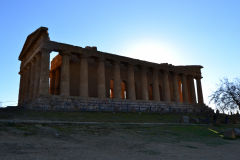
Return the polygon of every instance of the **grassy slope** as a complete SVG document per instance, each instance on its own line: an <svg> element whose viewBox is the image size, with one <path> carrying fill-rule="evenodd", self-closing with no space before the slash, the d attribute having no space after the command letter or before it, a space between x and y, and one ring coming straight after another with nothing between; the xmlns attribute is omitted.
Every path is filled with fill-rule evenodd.
<svg viewBox="0 0 240 160"><path fill-rule="evenodd" d="M176 143L183 141L198 142L203 143L209 145L218 145L227 143L227 141L222 139L219 135L213 132L209 129L215 130L219 132L223 131L226 128L235 127L239 127L239 125L220 125L216 126L210 125L197 125L193 126L185 125L134 125L126 124L122 125L118 124L103 124L95 125L97 124L74 125L45 125L47 124L41 126L54 129L62 135L69 136L67 135L76 134L91 135L98 136L111 134L116 133L128 134L132 136L143 137L147 141L161 142ZM16 111L14 112L0 112L0 119L18 119L29 120L27 119L36 120L60 120L73 121L116 122L171 122L175 123L180 121L182 114L168 114L146 113L123 113L89 112L46 112L24 111ZM30 124L0 124L0 131L6 131L14 129L21 131L23 131L23 135L28 136L37 135L42 133L43 128L38 125ZM189 116L194 117L205 118L198 115L189 114Z"/></svg>
<svg viewBox="0 0 240 160"><path fill-rule="evenodd" d="M56 120L77 121L82 121L86 122L87 121L92 122L90 121L99 122L165 122L165 123L169 122L176 123L180 121L183 114L173 114L175 113L169 114L147 113L123 113L101 112L47 112L25 111L17 111L11 112L7 111L9 112L0 112L0 119L20 119L29 120L27 119L36 120ZM185 114L183 115L188 115L192 117L195 117L204 118L204 117L197 115L189 114Z"/></svg>
<svg viewBox="0 0 240 160"><path fill-rule="evenodd" d="M66 138L70 137L75 134L82 136L95 136L99 137L103 136L116 135L114 134L125 136L135 137L147 143L155 142L158 143L170 143L191 142L195 142L205 144L211 146L221 145L230 142L223 139L217 134L209 130L209 128L219 131L223 130L227 126L206 126L174 125L132 125L108 124L100 124L98 125L94 124L72 125L60 125L46 124L42 125L28 124L0 124L0 132L7 132L17 134L20 136L45 136L49 137L59 134L62 138ZM236 140L240 142L240 138Z"/></svg>

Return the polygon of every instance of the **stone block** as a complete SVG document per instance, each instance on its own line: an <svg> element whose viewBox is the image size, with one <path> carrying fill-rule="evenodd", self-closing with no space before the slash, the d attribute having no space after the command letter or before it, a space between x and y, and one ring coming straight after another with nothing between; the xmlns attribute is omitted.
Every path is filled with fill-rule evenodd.
<svg viewBox="0 0 240 160"><path fill-rule="evenodd" d="M227 139L236 139L236 135L235 134L234 129L230 128L232 129L226 129L224 132L224 138Z"/></svg>

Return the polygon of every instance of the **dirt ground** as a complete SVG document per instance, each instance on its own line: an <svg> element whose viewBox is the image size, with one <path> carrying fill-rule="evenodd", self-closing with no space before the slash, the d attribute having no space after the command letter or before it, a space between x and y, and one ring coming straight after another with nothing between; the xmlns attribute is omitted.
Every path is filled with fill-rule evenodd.
<svg viewBox="0 0 240 160"><path fill-rule="evenodd" d="M171 132L171 130L158 128L153 131L149 128L144 126L139 127L125 126L111 126L113 127L87 125L81 126L51 126L41 125L0 125L0 160L52 160L86 159L95 160L126 160L131 159L146 160L150 159L151 160L180 160L184 159L199 160L213 159L218 160L239 160L240 154L240 140L224 140L219 137L213 137L214 141L200 137L195 140L189 139L179 136L177 132Z"/></svg>

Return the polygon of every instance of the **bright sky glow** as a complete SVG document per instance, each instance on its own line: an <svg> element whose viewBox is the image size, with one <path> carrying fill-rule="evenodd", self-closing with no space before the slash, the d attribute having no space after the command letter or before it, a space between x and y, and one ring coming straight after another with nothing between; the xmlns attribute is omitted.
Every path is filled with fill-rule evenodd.
<svg viewBox="0 0 240 160"><path fill-rule="evenodd" d="M1 23L0 28L0 43L1 47L0 58L0 101L4 106L9 105L16 105L18 97L19 77L18 73L20 64L18 57L28 34L29 34L41 26L48 27L51 40L81 46L97 46L98 50L158 63L170 63L174 65L203 65L202 73L203 77L202 84L205 103L208 104L208 96L215 90L220 79L227 77L231 79L240 76L239 68L240 50L240 12L239 8L240 4L239 0L169 0L33 0L0 0L1 9L0 14Z"/></svg>
<svg viewBox="0 0 240 160"><path fill-rule="evenodd" d="M153 39L142 39L131 43L127 46L126 45L126 50L122 52L124 56L125 55L136 59L139 59L157 63L162 63L179 64L180 61L181 63L181 58L182 57L178 56L180 52L178 51L177 50L174 45L166 44L168 43L158 41Z"/></svg>

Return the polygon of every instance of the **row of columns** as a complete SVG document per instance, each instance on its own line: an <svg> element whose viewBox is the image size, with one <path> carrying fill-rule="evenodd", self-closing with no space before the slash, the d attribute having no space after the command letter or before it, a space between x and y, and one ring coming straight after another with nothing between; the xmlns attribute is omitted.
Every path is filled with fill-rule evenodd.
<svg viewBox="0 0 240 160"><path fill-rule="evenodd" d="M24 101L33 99L39 95L49 95L49 71L50 55L50 51L43 49L34 59L27 67L20 72L21 76L20 81L19 100L21 104ZM60 95L66 96L70 96L70 53L60 53L62 57L61 75L60 88ZM80 97L88 97L88 57L82 56L80 61L80 82L79 93ZM99 58L98 63L97 73L98 81L97 92L99 98L106 98L105 73L105 64L103 58ZM189 92L191 95L192 103L196 103L196 98L193 77L191 77L190 84L190 91L188 92L186 75L182 75L182 86L183 102L188 104L188 100ZM113 65L114 91L114 98L121 98L121 87L120 66L120 62L115 61ZM127 82L128 86L127 95L130 100L136 100L135 82L134 67L131 63L128 66L128 77ZM143 66L141 72L141 95L143 100L149 100L148 92L147 73L147 68ZM171 98L169 84L169 72L164 70L163 75L163 100L167 102L171 102ZM153 69L153 100L160 101L159 84L159 73L158 69ZM179 102L180 98L178 90L178 83L177 76L178 76L175 72L173 75L173 96L175 102ZM198 103L203 103L202 89L201 84L201 79L197 77L197 87Z"/></svg>
<svg viewBox="0 0 240 160"><path fill-rule="evenodd" d="M88 97L88 61L87 57L81 57L80 68L80 97ZM97 73L98 81L97 92L99 98L106 98L105 73L105 66L104 59L100 58L98 61L98 66ZM67 55L63 55L62 58L63 60L61 74L61 88L60 95L69 95L69 78L65 78L67 76L69 77L69 58ZM187 75L182 75L182 85L183 103L188 103L189 102L188 98L190 94L192 103L196 103L196 97L195 93L194 80L192 75L190 81L190 92L188 90L187 79ZM114 98L121 99L121 87L120 66L120 62L116 61L113 64L114 93ZM128 86L127 95L130 100L136 100L135 85L134 67L131 63L128 66L128 77L127 82ZM143 100L148 100L149 98L148 92L147 73L147 68L143 66L141 73L141 90L142 96L141 94ZM171 97L170 92L168 74L169 76L169 71L163 71L163 100L169 102L171 101ZM160 101L159 84L159 79L158 81L159 73L158 69L154 69L153 74L153 100ZM173 96L175 102L180 102L180 96L179 96L177 75L175 72L173 75ZM202 91L200 79L197 79L198 102L203 104Z"/></svg>
<svg viewBox="0 0 240 160"><path fill-rule="evenodd" d="M47 50L42 49L41 52L37 53L33 59L21 69L20 73L20 77L19 96L19 102L17 103L21 104L32 100L40 95L48 95L49 91L49 58L50 52Z"/></svg>
<svg viewBox="0 0 240 160"><path fill-rule="evenodd" d="M20 77L19 96L19 104L20 104L35 98L38 96L39 92L40 73L41 67L41 58L42 58L40 54L37 54L33 59L32 61L28 63L25 67L21 69L20 73Z"/></svg>

